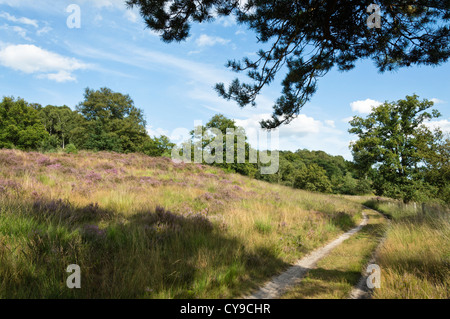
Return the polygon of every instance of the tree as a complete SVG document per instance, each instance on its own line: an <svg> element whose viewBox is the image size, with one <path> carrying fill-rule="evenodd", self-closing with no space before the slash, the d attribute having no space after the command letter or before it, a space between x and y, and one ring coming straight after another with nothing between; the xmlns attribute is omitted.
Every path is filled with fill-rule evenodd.
<svg viewBox="0 0 450 319"><path fill-rule="evenodd" d="M249 162L250 145L247 143L247 139L245 131L242 127L236 126L235 121L227 118L221 114L215 114L205 126L200 126L191 131L192 145L196 148L201 149L202 153L209 148L215 145L223 151L223 154L216 154L220 157L221 163L215 161L213 165L221 167L227 170L236 172L245 175L254 177L256 170L256 165ZM227 157L227 147L233 156L231 163ZM243 163L240 163L239 158L239 152L244 156ZM211 155L215 157L217 149L213 150ZM228 142L232 140L232 144ZM204 156L202 161L205 161Z"/></svg>
<svg viewBox="0 0 450 319"><path fill-rule="evenodd" d="M295 178L294 185L295 188L326 193L331 193L332 189L331 183L326 174L325 170L316 164L311 164L304 169L300 170Z"/></svg>
<svg viewBox="0 0 450 319"><path fill-rule="evenodd" d="M174 146L175 148L175 144L171 142L167 136L161 135L163 136L151 138L150 136L146 141L145 141L140 149L140 151L147 155L154 157L165 156L170 157L171 151Z"/></svg>
<svg viewBox="0 0 450 319"><path fill-rule="evenodd" d="M256 33L257 38L267 49L258 51L258 57L255 61L245 58L241 61L228 61L228 67L237 72L246 71L252 83L242 83L236 78L227 89L223 83L217 84L216 89L223 98L234 100L242 107L250 104L255 106L255 99L264 87L274 81L276 74L282 70L288 70L282 84L282 95L275 103L272 119L261 122L262 127L269 129L275 128L284 123L288 123L299 114L300 110L316 91L318 79L323 76L335 66L341 71L352 70L358 60L372 58L381 72L414 65L437 65L448 60L450 53L450 0L417 0L413 2L405 0L383 0L377 1L382 7L382 29L369 28L367 21L370 15L366 12L374 0L355 1L333 0L328 1L316 0L309 1L291 0L249 0L245 2L238 0L127 0L129 8L137 7L149 28L161 34L162 40L167 42L184 40L188 38L191 23L210 22L216 16L235 16L238 22L247 26Z"/></svg>
<svg viewBox="0 0 450 319"><path fill-rule="evenodd" d="M106 150L120 152L134 152L138 151L148 137L145 127L146 123L142 110L135 107L133 101L129 95L124 95L120 93L116 93L106 87L96 91L87 88L85 91L85 100L77 106L77 110L83 116L85 121L81 123L78 130L76 131L77 139L81 144L82 148L100 150Z"/></svg>
<svg viewBox="0 0 450 319"><path fill-rule="evenodd" d="M440 142L423 123L428 120L439 117L440 113L433 109L430 113L426 111L433 106L433 102L427 100L419 101L418 95L407 96L405 100L389 103L387 102L373 109L371 113L365 118L355 117L350 123L352 127L349 132L357 135L359 139L350 145L356 166L362 178L371 175L377 195L384 195L395 198L401 198L406 202L420 197L431 196L435 191L432 184L428 183L424 178L424 174L427 170L426 163L428 159L437 158L436 147Z"/></svg>
<svg viewBox="0 0 450 319"><path fill-rule="evenodd" d="M450 139L449 135L445 136L439 129L434 132L428 132L428 136L425 132L421 135L427 137L421 141L425 144L420 148L421 152L420 156L424 158L424 164L422 168L423 179L427 183L433 185L438 188L437 197L450 204ZM427 145L427 141L433 141L431 144Z"/></svg>
<svg viewBox="0 0 450 319"><path fill-rule="evenodd" d="M16 99L5 96L0 104L0 148L13 148L15 147L24 150L38 149L48 137L48 133L46 131L44 126L40 121L39 115L37 110L29 105L24 99Z"/></svg>
<svg viewBox="0 0 450 319"><path fill-rule="evenodd" d="M66 144L70 143L71 133L75 126L77 122L77 113L73 111L67 106L61 106L61 107L49 105L43 108L41 106L39 109L39 113L41 121L45 127L50 136L50 137L54 137L54 143L52 143L54 148L58 147L65 148Z"/></svg>

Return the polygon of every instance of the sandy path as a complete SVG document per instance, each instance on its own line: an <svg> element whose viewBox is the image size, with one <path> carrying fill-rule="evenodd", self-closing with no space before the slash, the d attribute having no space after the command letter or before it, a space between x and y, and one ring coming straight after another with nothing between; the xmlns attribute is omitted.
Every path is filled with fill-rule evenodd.
<svg viewBox="0 0 450 319"><path fill-rule="evenodd" d="M318 261L328 255L331 251L360 230L367 224L368 219L365 213L363 213L363 219L360 225L343 234L328 244L315 250L303 258L299 260L285 272L273 278L261 288L249 296L245 297L247 299L274 299L280 296L290 287L299 283L300 280L306 275L309 270L314 268Z"/></svg>
<svg viewBox="0 0 450 319"><path fill-rule="evenodd" d="M368 274L363 272L363 274L357 284L352 290L349 296L349 299L370 299L372 294L371 288L370 290L367 285ZM375 263L376 259L376 255L386 239L386 233L381 239L371 257L369 261L364 269L367 269L367 266ZM377 211L365 206L366 209L371 210L380 214L386 218L384 215ZM389 219L386 219L388 223L390 223Z"/></svg>

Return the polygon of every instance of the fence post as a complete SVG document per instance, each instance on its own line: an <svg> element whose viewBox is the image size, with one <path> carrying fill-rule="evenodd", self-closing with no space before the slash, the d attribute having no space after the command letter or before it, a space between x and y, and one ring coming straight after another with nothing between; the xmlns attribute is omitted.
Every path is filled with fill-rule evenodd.
<svg viewBox="0 0 450 319"><path fill-rule="evenodd" d="M422 206L422 214L425 215L426 214L425 209L425 204L423 201Z"/></svg>

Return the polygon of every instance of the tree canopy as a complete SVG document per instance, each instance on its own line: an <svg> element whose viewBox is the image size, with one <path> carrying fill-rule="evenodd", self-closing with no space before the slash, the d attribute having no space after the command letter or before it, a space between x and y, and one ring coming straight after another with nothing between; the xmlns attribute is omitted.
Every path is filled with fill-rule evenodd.
<svg viewBox="0 0 450 319"><path fill-rule="evenodd" d="M144 115L142 110L134 106L134 103L130 96L114 92L106 87L99 90L92 90L88 88L85 91L84 101L77 106L77 111L84 117L85 121L83 129L78 132L83 136L83 147L87 149L106 150L112 150L118 152L136 152L144 144L145 140L148 136L146 132Z"/></svg>
<svg viewBox="0 0 450 319"><path fill-rule="evenodd" d="M241 61L228 61L228 67L237 72L245 72L250 79L250 83L241 83L237 78L226 88L222 82L216 85L217 92L226 99L234 100L242 107L255 104L255 99L264 87L274 81L275 77L284 67L287 71L282 84L282 95L275 103L272 119L260 122L263 128L272 129L289 122L298 115L304 104L310 99L317 89L317 81L334 67L341 71L350 71L358 60L371 58L381 72L414 65L437 65L448 60L450 53L450 0L417 0L413 2L406 0L385 0L375 1L381 6L382 14L381 29L369 28L367 22L369 15L367 11L373 0L358 1L338 0L325 1L319 0L306 1L294 0L197 0L126 0L129 7L137 7L147 26L161 35L162 40L167 42L184 40L188 37L191 24L211 21L216 17L234 15L239 22L255 32L259 42L269 49L260 49L257 60L252 60L246 57Z"/></svg>
<svg viewBox="0 0 450 319"><path fill-rule="evenodd" d="M370 176L374 182L374 187L378 195L383 195L395 198L400 198L407 201L436 196L440 187L447 187L441 179L437 184L435 174L443 167L448 167L448 146L441 131L432 132L424 125L426 121L441 116L437 110L427 111L433 106L433 102L427 100L419 101L418 96L414 95L392 103L387 102L373 109L371 113L365 118L355 117L350 123L352 127L349 132L357 135L359 139L351 145L355 163L362 177Z"/></svg>
<svg viewBox="0 0 450 319"><path fill-rule="evenodd" d="M0 104L0 148L9 148L16 147L23 150L29 150L39 148L44 140L48 138L48 133L40 120L38 111L32 107L23 99L16 99L5 96Z"/></svg>

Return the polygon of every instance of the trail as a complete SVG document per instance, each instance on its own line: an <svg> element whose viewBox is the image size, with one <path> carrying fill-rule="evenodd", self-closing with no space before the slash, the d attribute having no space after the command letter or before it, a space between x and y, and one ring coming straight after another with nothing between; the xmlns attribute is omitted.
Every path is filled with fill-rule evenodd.
<svg viewBox="0 0 450 319"><path fill-rule="evenodd" d="M371 297L372 291L368 288L367 284L368 274L363 274L360 279L356 286L350 291L349 299L370 299ZM369 261L364 269L367 269L367 266L375 263L375 258L378 251L383 244L386 239L386 234L384 234L373 253ZM365 209L374 211L380 214L386 218L387 222L390 223L389 219L383 214L378 211L365 206L364 205Z"/></svg>
<svg viewBox="0 0 450 319"><path fill-rule="evenodd" d="M358 232L368 223L368 216L363 212L363 220L358 226L343 234L328 244L315 250L303 258L299 260L287 270L281 274L273 278L262 287L251 295L244 298L249 299L274 299L279 297L290 287L299 283L303 277L307 274L309 270L314 268L319 260L327 256L331 251L353 235Z"/></svg>

